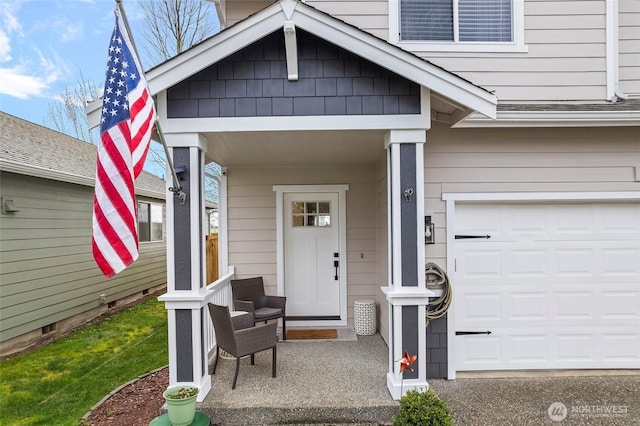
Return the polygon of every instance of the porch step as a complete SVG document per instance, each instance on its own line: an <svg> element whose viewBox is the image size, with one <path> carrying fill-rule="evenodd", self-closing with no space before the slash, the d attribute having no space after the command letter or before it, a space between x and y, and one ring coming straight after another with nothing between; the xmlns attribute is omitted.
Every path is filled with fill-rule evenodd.
<svg viewBox="0 0 640 426"><path fill-rule="evenodd" d="M341 425L358 426L391 425L391 418L398 413L398 405L389 405L387 406L363 407L315 407L293 408L268 407L244 408L198 407L199 410L205 412L210 418L213 424L217 426L262 425L287 425L294 426L311 425L316 426L329 425L336 426Z"/></svg>

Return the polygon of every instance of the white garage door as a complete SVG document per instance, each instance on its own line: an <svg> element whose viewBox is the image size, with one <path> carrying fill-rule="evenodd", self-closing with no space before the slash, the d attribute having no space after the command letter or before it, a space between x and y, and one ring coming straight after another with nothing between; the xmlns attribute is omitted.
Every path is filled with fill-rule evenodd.
<svg viewBox="0 0 640 426"><path fill-rule="evenodd" d="M453 348L457 371L482 370L617 368L640 368L640 203L558 204L456 204L455 235L456 270L454 274L454 315L456 335ZM490 239L470 238L489 234ZM492 334L474 334L487 331Z"/></svg>

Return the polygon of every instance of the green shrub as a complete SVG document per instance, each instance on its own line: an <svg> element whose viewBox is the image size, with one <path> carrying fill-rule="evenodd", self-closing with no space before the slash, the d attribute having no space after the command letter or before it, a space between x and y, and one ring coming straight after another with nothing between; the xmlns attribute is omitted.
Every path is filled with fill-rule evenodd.
<svg viewBox="0 0 640 426"><path fill-rule="evenodd" d="M407 391L400 401L400 409L398 415L393 417L393 426L452 426L453 422L447 406L445 402L438 398L437 394L433 390L429 389L425 392L414 390Z"/></svg>

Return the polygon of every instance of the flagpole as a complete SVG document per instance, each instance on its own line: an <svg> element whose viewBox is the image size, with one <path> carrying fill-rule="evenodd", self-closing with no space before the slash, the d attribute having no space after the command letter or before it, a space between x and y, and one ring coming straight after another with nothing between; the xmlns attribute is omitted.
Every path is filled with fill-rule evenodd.
<svg viewBox="0 0 640 426"><path fill-rule="evenodd" d="M171 158L168 147L161 129L159 118L156 118L155 124L156 128L156 132L164 149L167 160L172 176L174 186L168 188L173 194L178 197L180 204L184 204L186 200L186 195L182 190L180 183ZM137 50L123 5L121 0L115 0L130 40L137 57L141 58ZM145 71L141 70L139 71L143 72Z"/></svg>

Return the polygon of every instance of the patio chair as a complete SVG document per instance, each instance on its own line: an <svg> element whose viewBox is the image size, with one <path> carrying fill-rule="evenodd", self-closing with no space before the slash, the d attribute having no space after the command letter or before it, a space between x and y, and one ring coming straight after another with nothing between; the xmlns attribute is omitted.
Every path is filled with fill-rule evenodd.
<svg viewBox="0 0 640 426"><path fill-rule="evenodd" d="M251 365L255 365L255 353L272 348L272 377L276 378L276 344L277 340L276 331L277 323L254 325L254 321L251 313L234 317L231 317L228 307L209 303L208 305L216 336L216 358L214 362L212 374L216 371L221 349L236 357L236 363L232 389L236 388L240 359L246 355L251 355Z"/></svg>
<svg viewBox="0 0 640 426"><path fill-rule="evenodd" d="M286 297L278 296L269 296L265 295L264 286L262 277L255 277L253 278L231 280L231 284L233 295L235 309L239 311L245 311L253 313L256 322L261 321L267 322L268 320L282 318L283 340L286 340L286 332L285 313Z"/></svg>

